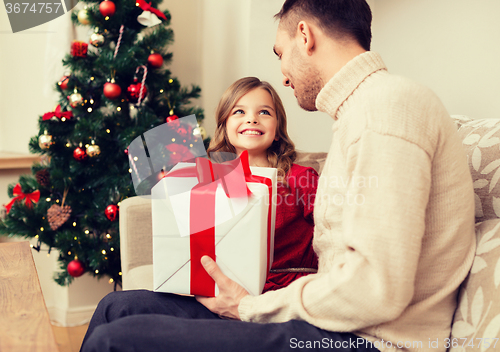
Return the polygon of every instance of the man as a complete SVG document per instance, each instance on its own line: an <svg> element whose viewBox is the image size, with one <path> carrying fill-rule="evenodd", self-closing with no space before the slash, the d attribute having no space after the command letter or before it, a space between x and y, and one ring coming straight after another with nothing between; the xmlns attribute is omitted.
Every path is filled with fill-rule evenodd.
<svg viewBox="0 0 500 352"><path fill-rule="evenodd" d="M207 257L202 258L203 265L219 286L220 293L216 298L196 297L206 309L191 298L145 292L120 292L105 298L96 311L83 346L84 351L110 350L243 351L274 351L335 349L349 351L382 351L394 348L411 351L444 351L456 305L458 289L470 269L475 253L473 188L465 157L453 123L439 99L428 89L402 78L390 75L378 54L369 51L371 36L371 12L365 0L287 0L277 15L280 21L274 51L280 59L285 85L292 88L300 106L309 111L325 111L334 118L334 138L320 179L314 211L315 223L314 246L319 258L319 273L300 278L285 288L254 297L222 274L215 263ZM437 340L440 348L430 344Z"/></svg>

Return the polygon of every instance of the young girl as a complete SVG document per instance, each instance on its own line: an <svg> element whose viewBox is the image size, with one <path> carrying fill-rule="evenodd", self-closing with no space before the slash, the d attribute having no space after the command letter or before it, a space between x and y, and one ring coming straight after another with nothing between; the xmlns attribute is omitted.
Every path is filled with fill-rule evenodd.
<svg viewBox="0 0 500 352"><path fill-rule="evenodd" d="M313 207L317 184L318 175L314 169L293 164L296 157L295 148L287 133L285 110L277 93L271 85L254 77L246 77L235 82L223 94L216 111L217 128L207 151L209 155L214 152L231 152L240 155L244 150L248 151L250 166L273 167L278 169L278 177L274 256L274 261L263 291L275 290L286 286L299 277L316 271L318 263L312 247L313 223Z"/></svg>

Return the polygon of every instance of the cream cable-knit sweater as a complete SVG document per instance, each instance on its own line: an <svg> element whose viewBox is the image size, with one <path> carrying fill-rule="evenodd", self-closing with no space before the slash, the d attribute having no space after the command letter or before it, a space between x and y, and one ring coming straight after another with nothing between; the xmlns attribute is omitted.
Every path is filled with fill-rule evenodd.
<svg viewBox="0 0 500 352"><path fill-rule="evenodd" d="M411 351L444 351L457 301L458 288L467 275L475 254L473 185L463 150L452 120L440 101L430 90L406 79L389 74L379 55L373 52L365 52L352 60L329 81L318 95L316 102L318 110L326 112L335 119L333 141L319 182L314 213L315 222L314 247L319 257L319 273L300 278L287 287L255 297L247 296L240 301L239 312L242 320L262 323L287 321L293 319L304 320L322 329L340 332L352 332L373 342L373 346L383 351L392 345Z"/></svg>

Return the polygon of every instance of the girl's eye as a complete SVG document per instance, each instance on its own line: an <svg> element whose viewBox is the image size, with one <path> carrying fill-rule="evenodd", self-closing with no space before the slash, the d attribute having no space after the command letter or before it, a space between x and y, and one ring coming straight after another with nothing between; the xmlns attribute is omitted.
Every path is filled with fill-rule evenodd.
<svg viewBox="0 0 500 352"><path fill-rule="evenodd" d="M261 110L260 112L261 114L272 115L268 112L270 111L265 110Z"/></svg>
<svg viewBox="0 0 500 352"><path fill-rule="evenodd" d="M235 111L234 110L233 114L244 114L244 111L240 109L239 109Z"/></svg>

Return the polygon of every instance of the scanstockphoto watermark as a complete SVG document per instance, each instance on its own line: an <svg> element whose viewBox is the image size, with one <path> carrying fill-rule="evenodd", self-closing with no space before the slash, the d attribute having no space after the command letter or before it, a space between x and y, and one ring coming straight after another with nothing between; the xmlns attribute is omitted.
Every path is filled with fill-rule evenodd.
<svg viewBox="0 0 500 352"><path fill-rule="evenodd" d="M15 33L44 24L66 14L75 7L79 0L26 0L4 0L5 9L11 26L12 32Z"/></svg>
<svg viewBox="0 0 500 352"><path fill-rule="evenodd" d="M383 340L371 342L360 337L356 339L350 339L341 341L328 338L324 338L320 340L300 340L296 338L291 338L289 342L290 349L329 349L333 350L340 349L357 349L364 348L389 349L391 348L422 349L424 345L422 341L404 341L393 342Z"/></svg>

